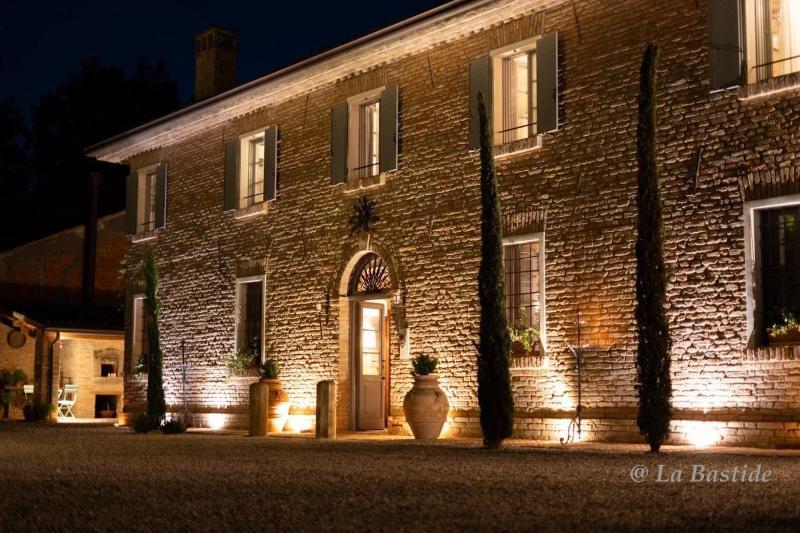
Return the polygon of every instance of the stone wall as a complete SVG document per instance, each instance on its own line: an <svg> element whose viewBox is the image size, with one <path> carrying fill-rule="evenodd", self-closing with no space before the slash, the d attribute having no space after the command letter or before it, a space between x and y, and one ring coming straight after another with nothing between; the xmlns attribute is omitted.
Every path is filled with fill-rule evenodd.
<svg viewBox="0 0 800 533"><path fill-rule="evenodd" d="M188 381L186 401L196 413L242 413L247 384L230 379L222 361L234 351L235 278L255 274L266 274L266 352L283 365L282 379L298 416L312 414L316 381L337 379L345 407L349 364L347 313L340 298L345 266L364 243L348 236L347 218L358 192L330 186L330 108L361 91L392 84L400 85L400 168L387 176L386 184L364 191L378 200L381 219L371 241L408 290L407 309L412 354L424 350L439 357L442 387L451 401L450 434L478 433L474 340L478 325L477 274L480 245L478 154L467 149L469 63L494 49L542 33L559 31L561 123L558 131L544 136L540 147L496 158L504 214L545 220L547 357L511 370L521 437L553 439L564 433L577 404L574 357L566 348L575 343L578 310L584 323L583 342L591 344L583 364L582 406L594 425L584 438L638 441L636 426L634 303L636 188L635 135L639 64L647 42L659 41L657 145L664 216L665 258L669 272L667 309L673 338L674 442L683 442L698 422L710 421L732 442L777 445L798 444L795 421L800 405L800 360L767 353L755 358L747 349L744 254L743 201L764 193L751 176L796 165L800 107L795 90L741 101L736 91L710 93L707 3L684 0L657 3L640 0L607 6L607 2L551 2L544 17L534 1L525 16L375 67L363 73L317 87L289 101L242 116L183 141L137 155L127 162L135 169L160 161L169 163L168 222L155 239L130 246L127 262L129 332L131 295L141 291L141 259L146 248L156 247L162 275L161 295L166 397L173 410L181 403L180 345L185 342ZM270 124L280 125L279 197L264 214L240 220L223 211L223 141ZM403 432L402 398L411 385L409 358L403 356L392 331L390 428ZM140 382L128 380L125 395L131 403L142 402ZM331 312L319 317L315 306L325 305L330 296ZM347 429L348 409L340 407L340 428ZM787 179L782 190L797 191L796 182Z"/></svg>
<svg viewBox="0 0 800 533"><path fill-rule="evenodd" d="M119 361L120 369L124 358L123 351L124 342L121 336L98 336L83 335L73 336L57 341L54 350L54 360L55 374L61 377L61 386L67 383L79 386L77 400L72 410L76 418L96 418L95 399L97 395L114 396L117 400L117 409L120 413L123 408L123 377L119 371L117 377L101 377L100 366L102 362L112 362Z"/></svg>

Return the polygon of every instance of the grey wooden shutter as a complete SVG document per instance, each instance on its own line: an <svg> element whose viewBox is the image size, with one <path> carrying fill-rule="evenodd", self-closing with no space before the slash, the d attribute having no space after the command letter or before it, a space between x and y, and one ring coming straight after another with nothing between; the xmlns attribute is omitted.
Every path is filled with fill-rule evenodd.
<svg viewBox="0 0 800 533"><path fill-rule="evenodd" d="M558 33L553 33L544 36L536 41L536 57L537 93L536 97L537 111L537 133L543 133L556 130L558 126Z"/></svg>
<svg viewBox="0 0 800 533"><path fill-rule="evenodd" d="M336 105L332 108L331 129L331 176L333 184L346 183L348 171L347 157L348 145L348 106L347 102L343 102Z"/></svg>
<svg viewBox="0 0 800 533"><path fill-rule="evenodd" d="M159 164L156 170L156 189L155 222L155 228L162 228L165 226L166 218L167 183L167 164Z"/></svg>
<svg viewBox="0 0 800 533"><path fill-rule="evenodd" d="M232 210L238 208L239 192L239 159L240 143L238 138L225 140L224 151L224 211Z"/></svg>
<svg viewBox="0 0 800 533"><path fill-rule="evenodd" d="M709 0L709 14L710 20L709 29L711 45L711 80L712 90L719 90L739 86L742 81L741 69L742 65L741 22L740 5L739 0Z"/></svg>
<svg viewBox="0 0 800 533"><path fill-rule="evenodd" d="M386 88L380 95L379 152L379 171L384 172L396 170L398 158L398 117L399 89L397 85L393 85Z"/></svg>
<svg viewBox="0 0 800 533"><path fill-rule="evenodd" d="M477 149L480 145L480 127L478 107L478 93L483 94L486 107L491 123L492 105L492 79L491 58L487 56L475 60L470 63L470 84L469 103L470 113L469 136L469 149Z"/></svg>
<svg viewBox="0 0 800 533"><path fill-rule="evenodd" d="M277 157L277 149L278 127L274 125L268 128L264 133L265 145L264 185L264 201L271 201L276 199L277 195L277 177L278 172Z"/></svg>
<svg viewBox="0 0 800 533"><path fill-rule="evenodd" d="M131 235L135 235L137 231L138 201L138 173L134 171L127 177L126 188L126 234Z"/></svg>

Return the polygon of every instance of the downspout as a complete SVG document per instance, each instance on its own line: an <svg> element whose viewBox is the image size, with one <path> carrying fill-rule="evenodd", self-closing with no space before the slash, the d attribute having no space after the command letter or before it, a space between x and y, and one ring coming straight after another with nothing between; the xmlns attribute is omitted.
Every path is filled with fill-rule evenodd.
<svg viewBox="0 0 800 533"><path fill-rule="evenodd" d="M89 197L89 203L85 221L83 254L82 291L81 304L84 312L94 307L95 301L96 252L97 248L98 202L100 182L102 178L102 173L95 171L90 171L88 175Z"/></svg>

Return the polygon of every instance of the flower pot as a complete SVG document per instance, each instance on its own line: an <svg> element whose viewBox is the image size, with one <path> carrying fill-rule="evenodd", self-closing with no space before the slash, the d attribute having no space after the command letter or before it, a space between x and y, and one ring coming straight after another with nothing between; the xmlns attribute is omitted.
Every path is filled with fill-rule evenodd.
<svg viewBox="0 0 800 533"><path fill-rule="evenodd" d="M414 387L406 394L403 404L404 413L407 421L415 438L420 439L438 439L447 417L449 406L448 398L438 385L438 374L420 375L414 374Z"/></svg>
<svg viewBox="0 0 800 533"><path fill-rule="evenodd" d="M99 413L100 418L114 418L116 414L116 411L112 410L100 410Z"/></svg>
<svg viewBox="0 0 800 533"><path fill-rule="evenodd" d="M268 433L275 433L282 432L288 420L289 406L288 395L285 391L279 379L261 379L260 381L269 385Z"/></svg>

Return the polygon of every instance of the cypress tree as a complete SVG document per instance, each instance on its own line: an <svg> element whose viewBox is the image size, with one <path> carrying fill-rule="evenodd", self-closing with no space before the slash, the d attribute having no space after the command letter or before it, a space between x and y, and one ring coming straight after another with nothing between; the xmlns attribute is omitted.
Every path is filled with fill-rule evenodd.
<svg viewBox="0 0 800 533"><path fill-rule="evenodd" d="M166 408L163 387L162 353L160 347L158 319L160 305L157 298L158 274L155 252L152 248L147 252L144 262L145 294L144 300L146 320L148 348L148 358L147 417L149 425L154 429L159 427L165 418Z"/></svg>
<svg viewBox="0 0 800 533"><path fill-rule="evenodd" d="M481 218L482 252L478 278L479 299L481 308L478 353L478 396L484 447L492 449L499 447L503 440L511 436L513 428L513 399L510 386L509 359L510 341L506 311L502 254L501 220L492 147L492 135L483 94L478 94L480 134L480 156L481 168L480 177L482 208Z"/></svg>
<svg viewBox="0 0 800 533"><path fill-rule="evenodd" d="M645 49L640 75L639 118L637 132L638 187L637 191L638 231L635 247L636 261L636 323L638 338L638 351L636 361L639 408L637 423L652 452L657 452L667 437L671 415L670 339L664 307L666 285L661 236L662 224L661 205L659 196L656 154L656 120L655 87L657 56L657 45L652 43Z"/></svg>

